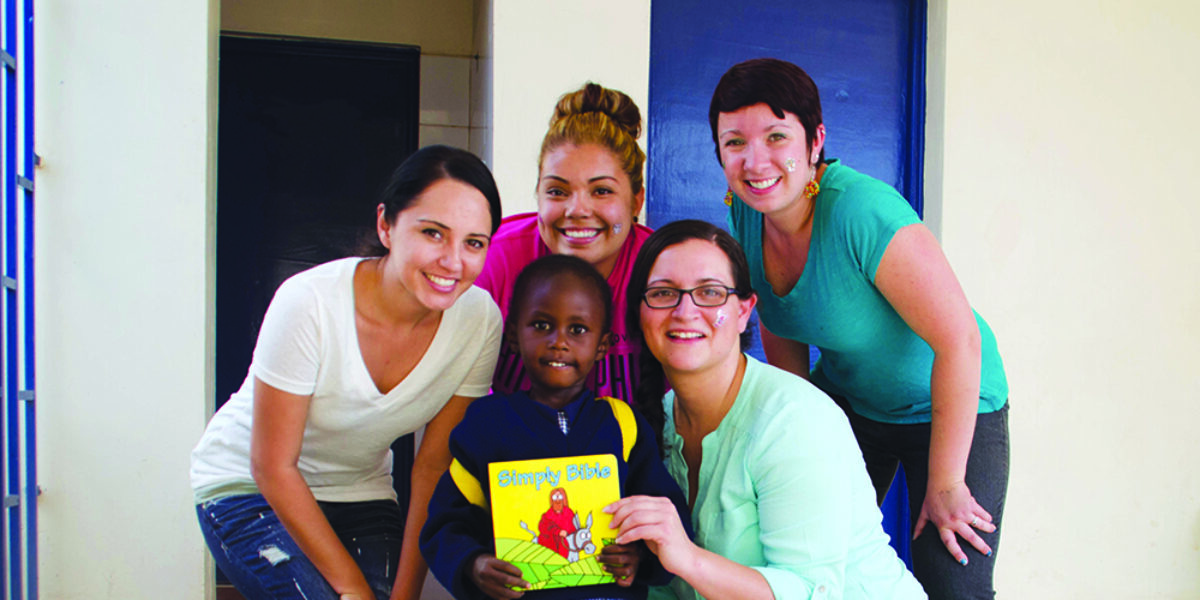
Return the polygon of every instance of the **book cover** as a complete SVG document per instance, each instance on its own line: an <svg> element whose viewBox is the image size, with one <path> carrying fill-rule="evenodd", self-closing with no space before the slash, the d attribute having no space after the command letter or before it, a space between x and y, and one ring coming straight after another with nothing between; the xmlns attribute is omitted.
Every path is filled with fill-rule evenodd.
<svg viewBox="0 0 1200 600"><path fill-rule="evenodd" d="M489 464L489 482L496 556L520 568L524 579L532 585L529 589L545 589L610 583L616 581L597 560L601 548L615 542L617 532L608 526L612 518L601 509L620 498L617 461L613 454L594 455L502 462Z"/></svg>

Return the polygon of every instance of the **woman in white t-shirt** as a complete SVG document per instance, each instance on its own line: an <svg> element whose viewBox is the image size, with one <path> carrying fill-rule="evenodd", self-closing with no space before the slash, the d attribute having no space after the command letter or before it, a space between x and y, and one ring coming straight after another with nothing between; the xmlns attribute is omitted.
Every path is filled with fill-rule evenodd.
<svg viewBox="0 0 1200 600"><path fill-rule="evenodd" d="M501 313L486 292L473 287L502 214L496 185L486 166L468 151L433 145L416 152L394 172L377 211L377 234L384 248L382 257L338 259L298 274L281 284L266 313L246 380L211 421L192 455L191 478L202 530L218 565L249 600L287 598L362 600L418 597L426 569L416 543L434 485L450 463L447 438L471 400L488 392L500 342ZM424 426L425 432L415 460L407 520L403 522L391 481L391 442Z"/></svg>

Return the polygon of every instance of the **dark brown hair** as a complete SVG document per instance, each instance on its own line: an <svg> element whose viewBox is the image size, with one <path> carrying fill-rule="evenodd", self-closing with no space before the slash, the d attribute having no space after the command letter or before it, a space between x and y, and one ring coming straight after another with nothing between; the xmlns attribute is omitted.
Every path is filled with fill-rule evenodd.
<svg viewBox="0 0 1200 600"><path fill-rule="evenodd" d="M391 175L380 198L380 203L384 205L384 219L389 225L393 224L397 215L408 208L432 185L444 179L457 180L478 190L488 203L490 213L492 234L498 229L502 215L499 193L493 177L486 165L476 156L465 150L442 145L430 145L418 150L401 163ZM389 251L379 242L372 228L371 239L359 249L359 255L384 256Z"/></svg>
<svg viewBox="0 0 1200 600"><path fill-rule="evenodd" d="M715 89L709 107L710 128L718 159L721 161L717 125L719 115L757 104L766 104L777 118L783 119L785 112L793 114L804 127L807 145L810 150L815 142L817 126L823 123L818 87L804 70L792 63L774 58L759 58L745 61L732 67L722 76ZM817 158L820 163L824 161L824 147Z"/></svg>

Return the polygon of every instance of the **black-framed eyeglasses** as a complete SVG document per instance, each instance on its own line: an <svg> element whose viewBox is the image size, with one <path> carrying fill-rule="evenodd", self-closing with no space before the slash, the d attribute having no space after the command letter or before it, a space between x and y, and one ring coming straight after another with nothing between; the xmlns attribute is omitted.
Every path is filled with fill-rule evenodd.
<svg viewBox="0 0 1200 600"><path fill-rule="evenodd" d="M721 285L711 284L688 289L684 289L662 286L647 288L643 296L643 300L648 307L659 309L673 308L679 305L684 294L690 295L694 304L699 307L713 307L725 305L730 295L736 295L738 290Z"/></svg>

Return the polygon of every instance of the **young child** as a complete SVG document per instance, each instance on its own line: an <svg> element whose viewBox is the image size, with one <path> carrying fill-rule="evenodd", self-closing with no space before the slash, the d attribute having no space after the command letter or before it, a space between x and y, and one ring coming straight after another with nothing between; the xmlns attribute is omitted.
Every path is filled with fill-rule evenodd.
<svg viewBox="0 0 1200 600"><path fill-rule="evenodd" d="M642 494L668 497L674 503L683 523L689 523L684 496L664 467L651 426L622 400L596 397L584 384L595 362L604 356L610 343L611 293L605 280L588 262L568 255L548 255L529 264L517 277L505 326L505 341L519 352L532 382L530 390L504 395L496 394L475 400L449 438L454 461L449 472L443 476L431 500L427 521L420 537L420 547L435 577L459 600L490 597L503 600L521 597L527 592L509 586L529 587L516 566L495 557L487 480L489 462L607 454L617 456L621 497ZM528 591L530 599L645 599L648 585L663 585L673 577L641 543L604 546L598 559L617 579L617 583ZM566 535L553 524L571 513L565 492L556 488L549 497L553 514L542 519L539 536ZM636 439L627 459L621 419L636 423ZM476 495L476 504L467 498Z"/></svg>

